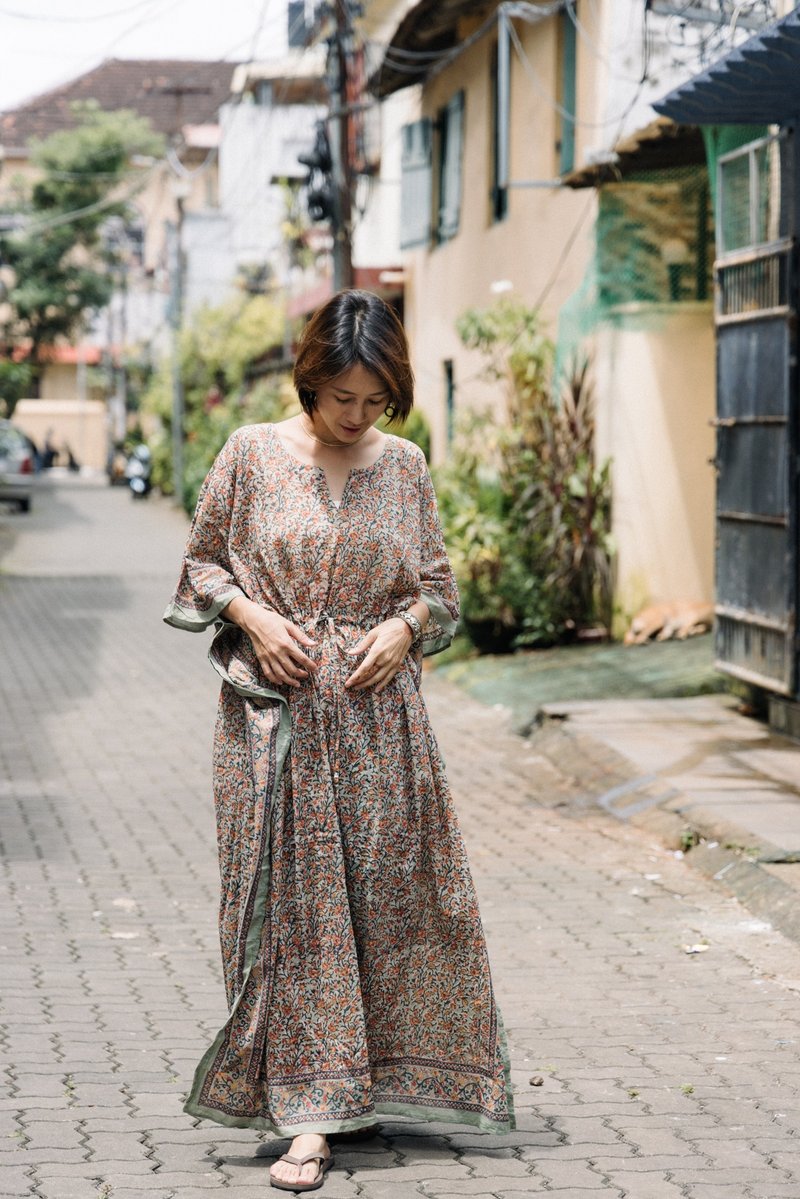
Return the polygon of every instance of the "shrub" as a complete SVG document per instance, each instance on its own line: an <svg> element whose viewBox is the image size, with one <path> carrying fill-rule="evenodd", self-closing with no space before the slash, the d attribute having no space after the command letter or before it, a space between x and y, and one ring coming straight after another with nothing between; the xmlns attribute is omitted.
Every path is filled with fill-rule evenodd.
<svg viewBox="0 0 800 1199"><path fill-rule="evenodd" d="M457 322L464 344L485 354L487 376L505 384L508 422L500 428L491 416L473 413L460 423L449 463L437 472L437 486L448 545L461 590L464 625L478 648L492 653L525 645L544 645L568 639L586 625L610 625L612 570L609 464L595 465L593 396L587 363L576 365L557 388L553 381L553 345L541 332L538 313L514 300L505 300L487 310L470 310Z"/></svg>

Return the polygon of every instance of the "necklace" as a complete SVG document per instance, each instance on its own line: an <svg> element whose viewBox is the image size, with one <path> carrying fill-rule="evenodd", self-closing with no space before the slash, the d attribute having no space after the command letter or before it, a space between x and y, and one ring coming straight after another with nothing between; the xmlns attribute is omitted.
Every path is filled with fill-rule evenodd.
<svg viewBox="0 0 800 1199"><path fill-rule="evenodd" d="M345 448L354 445L364 437L369 430L367 430L352 442L331 443L320 438L305 428L305 423L301 421L301 427L308 437L325 446L332 448Z"/></svg>

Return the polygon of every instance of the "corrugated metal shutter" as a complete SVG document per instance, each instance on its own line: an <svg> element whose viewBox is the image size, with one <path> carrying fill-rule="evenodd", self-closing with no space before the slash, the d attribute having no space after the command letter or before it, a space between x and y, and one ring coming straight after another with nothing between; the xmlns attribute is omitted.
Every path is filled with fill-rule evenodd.
<svg viewBox="0 0 800 1199"><path fill-rule="evenodd" d="M432 122L428 117L402 126L401 195L401 224L400 247L406 249L430 244L431 238L432 192Z"/></svg>
<svg viewBox="0 0 800 1199"><path fill-rule="evenodd" d="M464 91L459 91L442 111L441 173L439 195L439 218L438 235L440 240L446 240L457 234L459 225L462 189L462 155L464 112Z"/></svg>

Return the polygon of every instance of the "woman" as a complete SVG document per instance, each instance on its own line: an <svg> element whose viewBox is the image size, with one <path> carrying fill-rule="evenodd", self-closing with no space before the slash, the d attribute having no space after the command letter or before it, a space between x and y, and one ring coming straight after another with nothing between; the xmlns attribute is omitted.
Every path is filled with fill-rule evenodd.
<svg viewBox="0 0 800 1199"><path fill-rule="evenodd" d="M419 690L422 655L444 649L452 640L458 612L457 590L445 552L430 476L419 448L374 427L382 415L402 421L413 406L413 379L403 327L387 304L370 293L352 290L335 295L312 319L302 337L293 374L303 411L285 422L240 428L223 447L201 490L178 586L163 618L173 626L194 631L217 624L209 656L223 680L215 735L214 784L221 877L220 932L230 1017L199 1064L185 1110L229 1126L263 1127L293 1137L290 1152L272 1166L271 1185L293 1192L319 1188L332 1161L326 1135L371 1127L377 1113L453 1121L500 1133L514 1128L505 1037L494 1000L476 897L438 750Z"/></svg>

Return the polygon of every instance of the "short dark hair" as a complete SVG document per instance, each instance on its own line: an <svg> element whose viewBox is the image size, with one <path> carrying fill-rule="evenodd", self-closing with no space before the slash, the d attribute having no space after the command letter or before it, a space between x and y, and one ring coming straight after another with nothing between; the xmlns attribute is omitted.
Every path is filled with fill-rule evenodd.
<svg viewBox="0 0 800 1199"><path fill-rule="evenodd" d="M301 336L293 371L293 379L303 410L309 415L315 410L317 389L359 363L382 380L389 395L390 421L402 422L412 410L414 379L405 332L399 319L390 305L374 293L349 288L339 292L314 314Z"/></svg>

